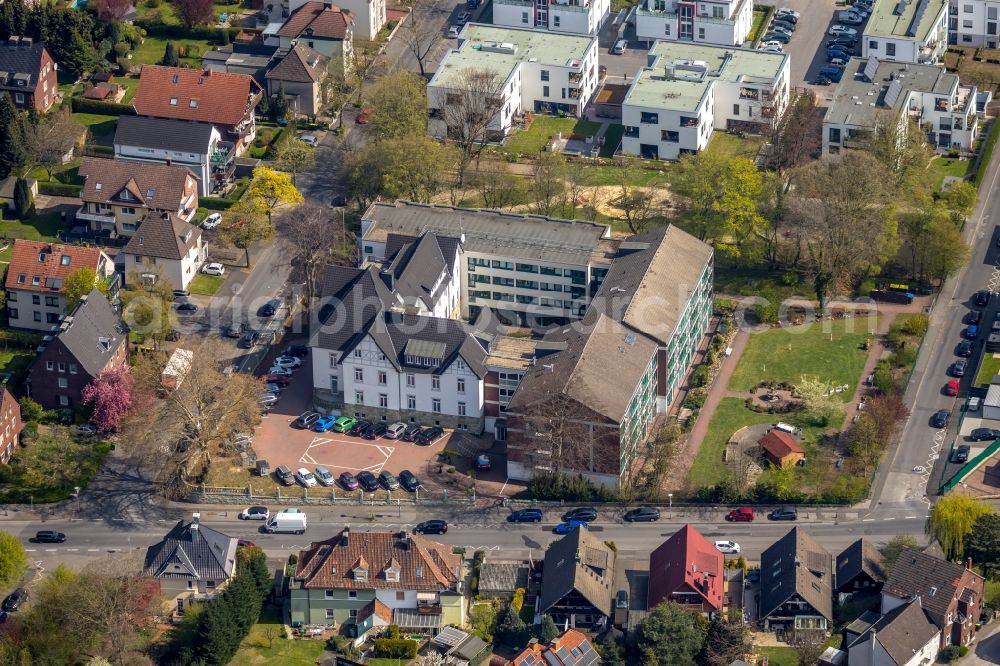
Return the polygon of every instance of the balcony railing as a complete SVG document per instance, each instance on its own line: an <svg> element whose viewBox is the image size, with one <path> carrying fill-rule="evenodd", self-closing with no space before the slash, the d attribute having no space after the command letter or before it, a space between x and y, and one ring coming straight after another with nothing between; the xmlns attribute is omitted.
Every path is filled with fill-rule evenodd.
<svg viewBox="0 0 1000 666"><path fill-rule="evenodd" d="M76 219L107 224L114 225L115 221L115 216L112 214L102 214L87 212L85 208L81 207L75 215Z"/></svg>
<svg viewBox="0 0 1000 666"><path fill-rule="evenodd" d="M503 5L523 7L531 7L534 3L530 0L495 0L495 3Z"/></svg>

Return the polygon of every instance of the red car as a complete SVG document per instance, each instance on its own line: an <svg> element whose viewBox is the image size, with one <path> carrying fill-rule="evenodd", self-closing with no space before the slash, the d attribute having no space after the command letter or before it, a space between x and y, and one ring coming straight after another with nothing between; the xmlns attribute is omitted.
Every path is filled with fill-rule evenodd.
<svg viewBox="0 0 1000 666"><path fill-rule="evenodd" d="M945 394L949 396L957 396L959 391L959 383L960 383L958 379L952 379L946 384L945 389Z"/></svg>
<svg viewBox="0 0 1000 666"><path fill-rule="evenodd" d="M754 522L754 514L752 509L748 507L740 507L740 508L732 510L726 515L726 520L732 522Z"/></svg>
<svg viewBox="0 0 1000 666"><path fill-rule="evenodd" d="M370 109L365 108L361 112L357 117L355 123L362 125L368 124L369 120Z"/></svg>
<svg viewBox="0 0 1000 666"><path fill-rule="evenodd" d="M284 376L273 374L269 374L264 377L266 383L272 383L276 384L281 387L287 387L290 383L290 378Z"/></svg>

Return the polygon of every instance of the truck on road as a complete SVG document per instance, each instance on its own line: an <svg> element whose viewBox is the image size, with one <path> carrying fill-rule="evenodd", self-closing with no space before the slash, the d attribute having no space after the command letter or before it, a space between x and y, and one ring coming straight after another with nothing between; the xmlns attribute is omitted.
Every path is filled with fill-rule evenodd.
<svg viewBox="0 0 1000 666"><path fill-rule="evenodd" d="M268 533L304 534L307 528L307 516L298 509L294 508L289 508L274 514L264 523L263 530Z"/></svg>

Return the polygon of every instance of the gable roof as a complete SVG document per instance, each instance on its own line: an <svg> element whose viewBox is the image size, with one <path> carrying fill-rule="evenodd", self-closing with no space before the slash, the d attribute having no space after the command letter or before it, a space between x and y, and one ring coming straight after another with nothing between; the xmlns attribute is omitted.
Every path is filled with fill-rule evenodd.
<svg viewBox="0 0 1000 666"><path fill-rule="evenodd" d="M673 225L631 236L620 243L607 274L584 319L585 324L601 313L653 338L663 346L669 342L682 316L692 290L699 286L701 278L712 259L713 250L709 245Z"/></svg>
<svg viewBox="0 0 1000 666"><path fill-rule="evenodd" d="M657 351L656 343L644 335L633 332L602 313L598 313L589 324L567 326L552 330L543 338L547 342L565 341L567 348L545 357L544 361L528 369L508 406L508 411L517 412L557 395L565 395L615 423L621 423L637 386Z"/></svg>
<svg viewBox="0 0 1000 666"><path fill-rule="evenodd" d="M760 446L774 457L780 460L792 454L804 454L804 449L790 434L776 429L772 429L759 440Z"/></svg>
<svg viewBox="0 0 1000 666"><path fill-rule="evenodd" d="M283 81L308 83L319 82L325 74L330 58L302 44L297 44L271 69L264 75L268 79Z"/></svg>
<svg viewBox="0 0 1000 666"><path fill-rule="evenodd" d="M141 71L139 84L132 104L139 115L193 121L231 126L236 125L246 116L248 107L256 106L260 99L261 86L249 75L220 72L190 68L168 67L156 65L144 65Z"/></svg>
<svg viewBox="0 0 1000 666"><path fill-rule="evenodd" d="M162 540L147 549L144 567L145 574L159 578L191 578L201 580L228 580L234 573L238 539L201 524L197 519L191 522L179 521Z"/></svg>
<svg viewBox="0 0 1000 666"><path fill-rule="evenodd" d="M706 604L717 610L723 607L724 569L724 555L696 529L687 523L652 552L650 556L648 607L652 608L669 598L675 592L697 593Z"/></svg>
<svg viewBox="0 0 1000 666"><path fill-rule="evenodd" d="M531 643L510 662L514 666L596 666L601 663L601 656L596 651L585 634L575 629L568 629L565 633L546 644L535 642Z"/></svg>
<svg viewBox="0 0 1000 666"><path fill-rule="evenodd" d="M84 267L94 269L100 275L109 258L98 248L91 248L38 241L15 239L4 287L10 290L20 290L49 293L61 293L66 279L76 269Z"/></svg>
<svg viewBox="0 0 1000 666"><path fill-rule="evenodd" d="M938 558L926 553L911 549L904 548L891 568L887 581L883 587L883 592L902 599L920 598L921 605L932 621L940 628L944 628L944 621L953 600L957 598L964 589L963 578L967 575L981 579L976 573L968 570L962 565Z"/></svg>
<svg viewBox="0 0 1000 666"><path fill-rule="evenodd" d="M33 92L38 84L43 57L45 50L43 44L38 42L27 44L23 42L17 45L4 44L0 46L0 71L3 75L0 79L0 89L4 89L25 92Z"/></svg>
<svg viewBox="0 0 1000 666"><path fill-rule="evenodd" d="M882 647L895 664L902 666L909 663L917 652L939 635L940 629L929 620L918 599L915 599L894 609L883 616L850 644L849 649L866 644L875 639Z"/></svg>
<svg viewBox="0 0 1000 666"><path fill-rule="evenodd" d="M103 158L83 157L78 172L85 180L80 196L84 202L101 203L122 203L121 192L128 190L131 199L123 203L176 212L185 198L185 187L189 180L197 180L195 174L185 167L145 162L135 162Z"/></svg>
<svg viewBox="0 0 1000 666"><path fill-rule="evenodd" d="M330 539L312 543L309 548L300 551L295 577L306 589L383 589L429 591L453 590L462 578L462 558L452 553L452 548L416 534L403 536L399 533L385 532L352 532L346 528ZM392 561L399 570L399 581L388 581L384 573ZM354 570L360 566L368 569L365 580L354 579Z"/></svg>
<svg viewBox="0 0 1000 666"><path fill-rule="evenodd" d="M396 370L427 374L439 372L461 357L478 377L484 377L486 352L464 322L445 318L403 314L392 309L402 303L388 288L375 267L360 269L332 266L325 270L321 280L321 295L327 303L318 315L322 324L309 342L311 346L340 351L343 359L369 335ZM407 355L437 358L439 362L433 366L411 365L406 362Z"/></svg>
<svg viewBox="0 0 1000 666"><path fill-rule="evenodd" d="M95 288L87 295L81 299L79 304L54 329L54 335L77 361L85 373L95 377L106 368L120 347L126 343L128 328L115 311L105 296ZM45 354L44 350L35 358L35 362Z"/></svg>
<svg viewBox="0 0 1000 666"><path fill-rule="evenodd" d="M877 548L870 541L860 538L840 552L836 557L835 580L835 585L838 589L850 583L861 573L865 573L875 581L884 582L886 578L883 557Z"/></svg>
<svg viewBox="0 0 1000 666"><path fill-rule="evenodd" d="M349 26L353 24L353 19L348 11L341 10L338 6L321 2L307 2L293 12L276 34L280 37L295 38L305 34L314 39L342 40L346 38Z"/></svg>
<svg viewBox="0 0 1000 666"><path fill-rule="evenodd" d="M519 588L527 588L530 570L527 562L518 560L494 561L488 559L480 566L479 581L479 592L508 593L514 592Z"/></svg>
<svg viewBox="0 0 1000 666"><path fill-rule="evenodd" d="M146 257L152 257L173 260L179 260L188 255L191 249L199 243L202 233L200 228L186 222L172 213L162 213L147 216L120 252Z"/></svg>
<svg viewBox="0 0 1000 666"><path fill-rule="evenodd" d="M392 276L392 291L403 299L404 304L409 305L418 301L423 303L426 309L432 310L442 295L446 293L447 278L452 276L452 270L460 240L454 238L440 237L433 233L427 233L416 239L391 233L387 241L386 255L389 260L383 272ZM390 249L394 250L390 255Z"/></svg>
<svg viewBox="0 0 1000 666"><path fill-rule="evenodd" d="M207 154L214 128L211 124L165 118L123 115L119 117L113 143L117 146L130 146L182 152L199 155ZM116 161L128 158L116 157Z"/></svg>
<svg viewBox="0 0 1000 666"><path fill-rule="evenodd" d="M550 544L545 555L540 610L543 614L573 590L578 591L593 607L609 617L612 610L611 590L614 574L615 552L585 529L579 527L562 538Z"/></svg>
<svg viewBox="0 0 1000 666"><path fill-rule="evenodd" d="M832 595L833 573L831 554L802 529L796 526L761 554L760 618L769 616L792 596L797 594L828 620L832 620Z"/></svg>

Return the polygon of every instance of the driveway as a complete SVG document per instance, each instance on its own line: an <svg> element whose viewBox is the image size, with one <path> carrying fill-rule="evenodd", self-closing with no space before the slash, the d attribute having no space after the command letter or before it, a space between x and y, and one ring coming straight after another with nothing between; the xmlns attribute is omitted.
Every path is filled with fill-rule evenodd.
<svg viewBox="0 0 1000 666"><path fill-rule="evenodd" d="M984 666L1000 664L1000 624L995 623L984 629L966 657L956 662L957 666Z"/></svg>

